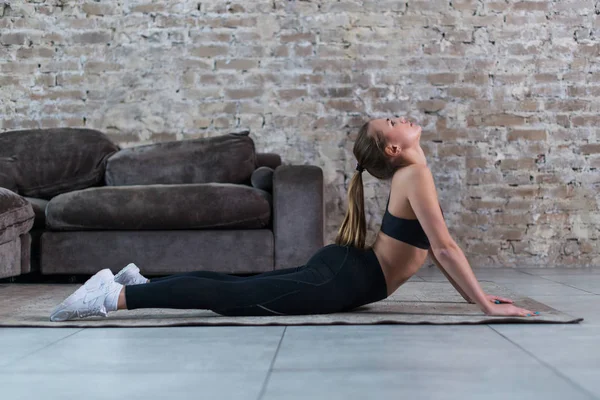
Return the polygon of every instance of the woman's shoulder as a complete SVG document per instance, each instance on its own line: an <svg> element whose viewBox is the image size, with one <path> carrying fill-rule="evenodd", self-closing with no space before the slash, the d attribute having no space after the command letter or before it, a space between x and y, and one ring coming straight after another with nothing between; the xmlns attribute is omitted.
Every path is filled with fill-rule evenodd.
<svg viewBox="0 0 600 400"><path fill-rule="evenodd" d="M411 164L411 165L398 169L394 174L392 178L392 184L402 185L406 183L414 183L415 180L419 180L427 176L432 174L431 171L427 165L419 164Z"/></svg>

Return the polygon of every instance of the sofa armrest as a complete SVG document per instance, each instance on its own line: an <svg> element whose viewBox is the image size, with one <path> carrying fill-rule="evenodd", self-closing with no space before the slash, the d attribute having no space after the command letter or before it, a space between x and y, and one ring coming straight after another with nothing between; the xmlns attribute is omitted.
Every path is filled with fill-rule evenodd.
<svg viewBox="0 0 600 400"><path fill-rule="evenodd" d="M325 218L324 201L323 171L320 167L309 165L283 165L276 168L273 177L273 230L275 245L275 269L280 269L299 266L305 264L314 253L324 245Z"/></svg>

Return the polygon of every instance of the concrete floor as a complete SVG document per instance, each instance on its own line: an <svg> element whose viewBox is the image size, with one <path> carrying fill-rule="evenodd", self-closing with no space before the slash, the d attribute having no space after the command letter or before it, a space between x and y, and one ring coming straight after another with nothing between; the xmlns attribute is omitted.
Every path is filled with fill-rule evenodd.
<svg viewBox="0 0 600 400"><path fill-rule="evenodd" d="M490 280L572 315L586 318L581 324L504 324L461 326L406 325L265 327L191 327L123 329L17 328L0 328L0 398L4 400L25 399L163 399L312 399L503 399L569 399L600 399L600 270L541 269L475 269L478 279ZM420 270L416 280L446 281L435 267Z"/></svg>

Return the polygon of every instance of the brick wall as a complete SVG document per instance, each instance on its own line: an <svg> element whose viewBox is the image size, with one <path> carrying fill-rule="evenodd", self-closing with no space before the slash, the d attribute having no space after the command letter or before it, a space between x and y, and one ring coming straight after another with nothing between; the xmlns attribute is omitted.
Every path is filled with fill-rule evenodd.
<svg viewBox="0 0 600 400"><path fill-rule="evenodd" d="M328 241L332 241L345 212L347 184L356 166L351 150L358 126L368 117L408 115L423 124L422 144L434 173L449 229L475 266L600 266L600 171L599 115L600 103L600 3L591 0L531 1L434 1L344 0L164 1L0 0L0 130L68 126L99 128L122 146L211 135L250 128L259 151L279 152L287 164L318 164L325 171ZM365 174L369 240L373 240L383 214L389 187Z"/></svg>

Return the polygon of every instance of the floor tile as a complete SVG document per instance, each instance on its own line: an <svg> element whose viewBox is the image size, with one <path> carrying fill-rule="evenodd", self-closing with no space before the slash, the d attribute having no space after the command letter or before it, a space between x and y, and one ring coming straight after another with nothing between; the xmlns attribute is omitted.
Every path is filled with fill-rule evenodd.
<svg viewBox="0 0 600 400"><path fill-rule="evenodd" d="M144 372L235 371L264 371L268 370L280 341L284 327L187 327L183 328L163 328L87 329L36 353L34 357L27 357L14 363L10 369L16 372L41 372L45 371L64 372Z"/></svg>
<svg viewBox="0 0 600 400"><path fill-rule="evenodd" d="M261 400L292 399L330 400L365 399L410 399L447 400L451 399L522 400L528 399L561 400L589 400L590 396L582 390L568 381L559 377L552 371L543 367L526 368L516 366L511 368L484 367L477 370L450 369L442 371L433 371L416 367L408 369L391 371L387 370L311 371L274 371L270 377L264 396Z"/></svg>
<svg viewBox="0 0 600 400"><path fill-rule="evenodd" d="M42 328L0 328L0 342L2 345L0 360L0 368L7 366L19 359L36 352L42 349L66 338L80 331L82 328L66 328L62 329Z"/></svg>
<svg viewBox="0 0 600 400"><path fill-rule="evenodd" d="M558 369L565 368L587 368L598 367L600 358L600 327L587 327L576 324L550 324L530 325L498 324L489 326L523 349L544 362Z"/></svg>
<svg viewBox="0 0 600 400"><path fill-rule="evenodd" d="M553 282L559 283L580 289L589 292L596 294L600 294L600 275L541 275L543 278Z"/></svg>
<svg viewBox="0 0 600 400"><path fill-rule="evenodd" d="M595 396L600 399L600 366L596 367L580 368L569 368L561 367L560 372L577 384Z"/></svg>
<svg viewBox="0 0 600 400"><path fill-rule="evenodd" d="M0 386L2 386L2 398L8 400L29 400L34 399L55 400L74 399L97 400L112 400L120 398L131 400L176 399L253 400L257 399L266 377L266 372L211 372L190 372L186 373L176 372L144 373L80 373L76 372L60 373L50 371L45 373L4 373L0 375Z"/></svg>
<svg viewBox="0 0 600 400"><path fill-rule="evenodd" d="M549 296L553 295L572 296L588 295L593 296L594 294L589 292L559 283L549 282L502 282L501 284L512 291L516 293L531 297L536 295L540 296L542 295Z"/></svg>
<svg viewBox="0 0 600 400"><path fill-rule="evenodd" d="M428 368L432 370L454 367L468 369L476 369L491 363L508 367L519 365L537 365L530 356L483 325L466 326L398 325L384 325L382 326L338 326L288 327L283 339L274 364L274 370L300 370L352 368L364 370L379 369Z"/></svg>
<svg viewBox="0 0 600 400"><path fill-rule="evenodd" d="M600 266L593 268L519 268L518 270L525 273L535 275L541 276L552 275L569 275L573 276L586 275L600 275Z"/></svg>
<svg viewBox="0 0 600 400"><path fill-rule="evenodd" d="M551 296L535 295L530 298L543 303L562 312L576 317L580 317L585 319L578 324L583 326L592 325L600 325L600 307L598 306L600 302L600 296L592 296L585 294L587 295L571 296Z"/></svg>

